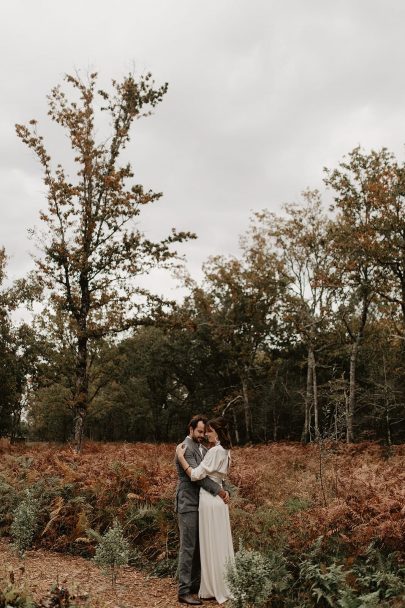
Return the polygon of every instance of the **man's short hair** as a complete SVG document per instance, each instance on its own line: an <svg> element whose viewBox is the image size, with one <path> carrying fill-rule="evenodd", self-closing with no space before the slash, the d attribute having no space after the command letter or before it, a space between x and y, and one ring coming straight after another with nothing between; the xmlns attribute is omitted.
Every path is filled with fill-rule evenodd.
<svg viewBox="0 0 405 608"><path fill-rule="evenodd" d="M203 415L196 415L192 417L189 423L187 429L189 430L191 426L194 431L201 420L206 426L207 421L207 417Z"/></svg>

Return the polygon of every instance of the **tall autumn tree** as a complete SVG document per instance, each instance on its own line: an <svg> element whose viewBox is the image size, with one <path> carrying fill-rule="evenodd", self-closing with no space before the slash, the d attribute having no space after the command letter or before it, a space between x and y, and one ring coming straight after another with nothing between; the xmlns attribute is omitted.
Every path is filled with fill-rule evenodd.
<svg viewBox="0 0 405 608"><path fill-rule="evenodd" d="M385 149L367 154L357 147L333 170L326 170L325 183L333 189L336 217L330 231L330 238L335 258L335 282L340 286L337 290L340 317L345 327L350 347L349 372L349 396L346 415L346 442L353 442L355 434L355 414L357 385L357 367L359 352L363 342L366 328L378 290L382 288L381 273L376 260L372 253L375 249L378 241L376 226L380 206L387 197L392 197L389 193L392 184L391 157Z"/></svg>
<svg viewBox="0 0 405 608"><path fill-rule="evenodd" d="M377 266L377 273L376 290L383 299L391 304L395 317L399 311L400 320L398 330L398 334L402 336L405 353L405 164L400 165L389 151L382 149L379 154L381 161L380 177L374 183L374 204L373 223L374 237L368 244L367 251L371 260Z"/></svg>
<svg viewBox="0 0 405 608"><path fill-rule="evenodd" d="M139 278L157 265L168 267L177 256L171 245L184 241L193 235L173 229L168 237L158 242L149 241L136 227L142 206L158 200L162 194L144 190L142 185L131 183L134 175L130 163L122 160L122 154L130 139L131 129L136 119L148 115L162 99L167 90L167 84L156 88L150 73L137 79L132 74L119 81L112 81L112 91L97 90L97 73L92 73L85 83L79 76L67 75L65 80L70 89L69 95L62 86L56 86L48 97L50 119L66 131L74 157L74 177L60 164L53 164L34 119L27 125L16 125L17 135L36 155L42 166L47 195L47 209L40 214L45 229L38 239L43 255L36 260L39 277L49 291L52 303L68 314L70 325L75 337L75 382L70 404L75 413L75 444L80 451L89 397L89 349L93 342L118 333L138 323L143 304L157 302L151 293L141 287ZM97 135L103 132L105 115L109 117L110 135L97 141Z"/></svg>

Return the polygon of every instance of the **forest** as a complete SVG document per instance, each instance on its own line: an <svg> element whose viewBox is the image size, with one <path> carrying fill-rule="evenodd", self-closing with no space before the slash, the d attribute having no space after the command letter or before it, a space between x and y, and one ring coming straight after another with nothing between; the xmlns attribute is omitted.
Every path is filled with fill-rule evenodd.
<svg viewBox="0 0 405 608"><path fill-rule="evenodd" d="M179 544L173 500L177 479L173 463L174 445L185 437L188 420L196 413L227 418L233 444L230 475L230 515L236 554L232 604L235 608L272 607L400 608L404 597L404 489L403 444L405 437L405 165L386 149L368 152L357 146L334 167L325 168L323 190L304 189L300 200L254 213L240 238L239 255L213 255L204 262L201 279L191 276L180 247L199 235L172 228L162 240L152 241L139 229L143 206L158 202L162 195L133 182L135 173L125 153L136 120L148 116L163 99L168 85L156 86L151 74L114 81L109 91L99 89L96 72L85 81L71 74L48 95L48 118L67 135L72 159L64 166L51 158L36 119L16 126L16 135L40 163L46 196L39 224L30 234L36 248L35 269L13 282L8 277L8 254L2 247L0 257L0 607L176 606L175 581ZM158 268L173 273L185 296L173 301L145 288L144 277ZM111 575L111 586L99 577L99 567Z"/></svg>
<svg viewBox="0 0 405 608"><path fill-rule="evenodd" d="M405 435L405 167L386 149L368 152L357 146L335 167L324 169L324 191L304 189L301 199L274 212L266 209L254 214L240 239L240 255L212 256L204 263L202 280L193 279L175 247L199 235L172 230L164 240L152 242L134 226L143 206L158 201L161 195L132 183L133 169L122 157L135 120L150 113L163 98L168 85L157 87L149 74L137 80L131 75L113 85L111 92L97 90L97 74L92 74L86 83L76 76L65 77L69 93L57 85L48 98L50 119L66 132L74 156L75 178L49 155L35 119L16 127L17 135L38 159L43 172L47 207L40 213L42 227L31 235L38 249L35 270L11 283L7 279L7 251L0 251L0 435L17 440L72 442L80 449L83 438L99 441L178 441L192 413L223 414L228 419L234 445L285 440L308 442L326 438L348 442L375 440L388 445L403 442ZM180 301L170 301L143 288L141 278L155 268L165 268L176 275L186 294ZM108 140L96 142L97 122L103 110L109 115L111 130Z"/></svg>

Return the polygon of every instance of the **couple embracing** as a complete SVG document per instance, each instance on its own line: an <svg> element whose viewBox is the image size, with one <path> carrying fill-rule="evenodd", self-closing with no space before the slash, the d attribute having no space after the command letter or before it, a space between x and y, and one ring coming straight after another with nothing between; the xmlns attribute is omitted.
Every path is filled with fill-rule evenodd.
<svg viewBox="0 0 405 608"><path fill-rule="evenodd" d="M188 427L188 437L176 448L176 463L179 479L176 495L176 505L180 536L179 563L179 602L194 605L202 604L201 599L216 599L219 604L227 601L231 596L225 577L226 565L234 556L228 508L229 494L224 488L224 481L229 469L230 459L229 451L231 446L229 434L225 420L220 416L209 421L203 416L193 416ZM208 450L203 444L205 436L211 446ZM200 599L192 596L197 593Z"/></svg>

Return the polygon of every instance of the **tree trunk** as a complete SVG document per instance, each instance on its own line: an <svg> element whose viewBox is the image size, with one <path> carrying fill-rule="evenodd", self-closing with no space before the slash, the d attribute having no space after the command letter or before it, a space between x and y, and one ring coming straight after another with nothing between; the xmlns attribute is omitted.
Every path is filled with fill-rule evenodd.
<svg viewBox="0 0 405 608"><path fill-rule="evenodd" d="M76 412L74 426L74 434L75 452L80 453L82 449L85 413L83 409L76 408Z"/></svg>
<svg viewBox="0 0 405 608"><path fill-rule="evenodd" d="M314 350L311 347L309 353L310 362L312 370L312 385L313 399L314 417L315 435L315 439L318 440L320 436L319 425L319 410L318 399L317 382L316 363Z"/></svg>
<svg viewBox="0 0 405 608"><path fill-rule="evenodd" d="M338 420L339 410L338 403L338 399L336 399L335 402L334 421L334 439L336 443L338 440Z"/></svg>
<svg viewBox="0 0 405 608"><path fill-rule="evenodd" d="M233 415L234 429L235 435L235 439L237 446L240 442L240 438L239 436L238 423L236 413L234 407L232 410Z"/></svg>
<svg viewBox="0 0 405 608"><path fill-rule="evenodd" d="M245 419L246 435L246 439L248 442L252 440L252 417L248 391L248 385L246 377L242 377L242 387L244 410Z"/></svg>
<svg viewBox="0 0 405 608"><path fill-rule="evenodd" d="M349 393L349 399L346 418L347 427L346 438L348 443L352 443L354 440L354 432L353 428L354 412L356 400L356 369L358 353L363 336L367 321L369 308L371 301L368 291L363 298L362 307L362 311L359 328L356 334L350 332L352 337L352 345L350 359Z"/></svg>
<svg viewBox="0 0 405 608"><path fill-rule="evenodd" d="M273 441L276 442L278 438L278 429L279 425L278 424L279 420L279 416L276 414L276 410L274 405L273 410Z"/></svg>
<svg viewBox="0 0 405 608"><path fill-rule="evenodd" d="M399 379L400 385L400 389L402 401L405 402L405 273L404 275L405 267L405 262L403 262L401 270L402 270L401 279L401 293L402 297L401 300L402 322L402 329L401 352L401 364L402 372Z"/></svg>
<svg viewBox="0 0 405 608"><path fill-rule="evenodd" d="M278 431L280 414L277 410L276 403L276 386L278 378L278 368L272 382L272 388L271 392L272 400L272 405L271 409L272 415L273 437L273 441L276 442L278 438ZM267 442L267 418L266 421L266 430L265 439Z"/></svg>
<svg viewBox="0 0 405 608"><path fill-rule="evenodd" d="M304 425L301 437L301 443L308 443L310 440L310 425L311 421L310 418L312 391L313 387L312 380L312 367L310 361L310 350L308 350L307 361L307 381L306 385L305 406L305 414Z"/></svg>
<svg viewBox="0 0 405 608"><path fill-rule="evenodd" d="M75 422L74 429L74 435L75 449L77 453L81 453L83 439L84 425L85 418L87 413L88 395L89 388L88 383L87 361L88 357L88 340L87 336L80 336L78 340L78 348L76 368L76 391L74 401Z"/></svg>
<svg viewBox="0 0 405 608"><path fill-rule="evenodd" d="M384 393L385 413L386 435L387 440L387 444L390 448L392 444L390 422L390 412L389 389L387 380L387 376L386 359L384 354L383 356L384 380Z"/></svg>
<svg viewBox="0 0 405 608"><path fill-rule="evenodd" d="M347 443L352 443L354 440L353 423L356 398L356 368L360 337L357 335L355 342L352 344L350 360L349 385L349 397L346 412L346 437Z"/></svg>
<svg viewBox="0 0 405 608"><path fill-rule="evenodd" d="M392 445L391 430L390 426L390 422L389 409L387 405L385 411L386 433L387 443L387 444L390 448Z"/></svg>
<svg viewBox="0 0 405 608"><path fill-rule="evenodd" d="M344 395L345 409L346 429L346 440L347 444L349 442L348 437L348 428L349 408L349 394L348 394L346 389L344 389Z"/></svg>
<svg viewBox="0 0 405 608"><path fill-rule="evenodd" d="M17 437L18 433L20 429L21 417L21 407L17 407L12 411L11 418L10 443L14 443Z"/></svg>
<svg viewBox="0 0 405 608"><path fill-rule="evenodd" d="M402 272L401 287L401 296L402 294L401 302L401 308L402 314L403 326L405 329L405 274L403 273ZM405 271L405 265L404 263L404 268L401 270ZM403 343L405 346L405 339Z"/></svg>

